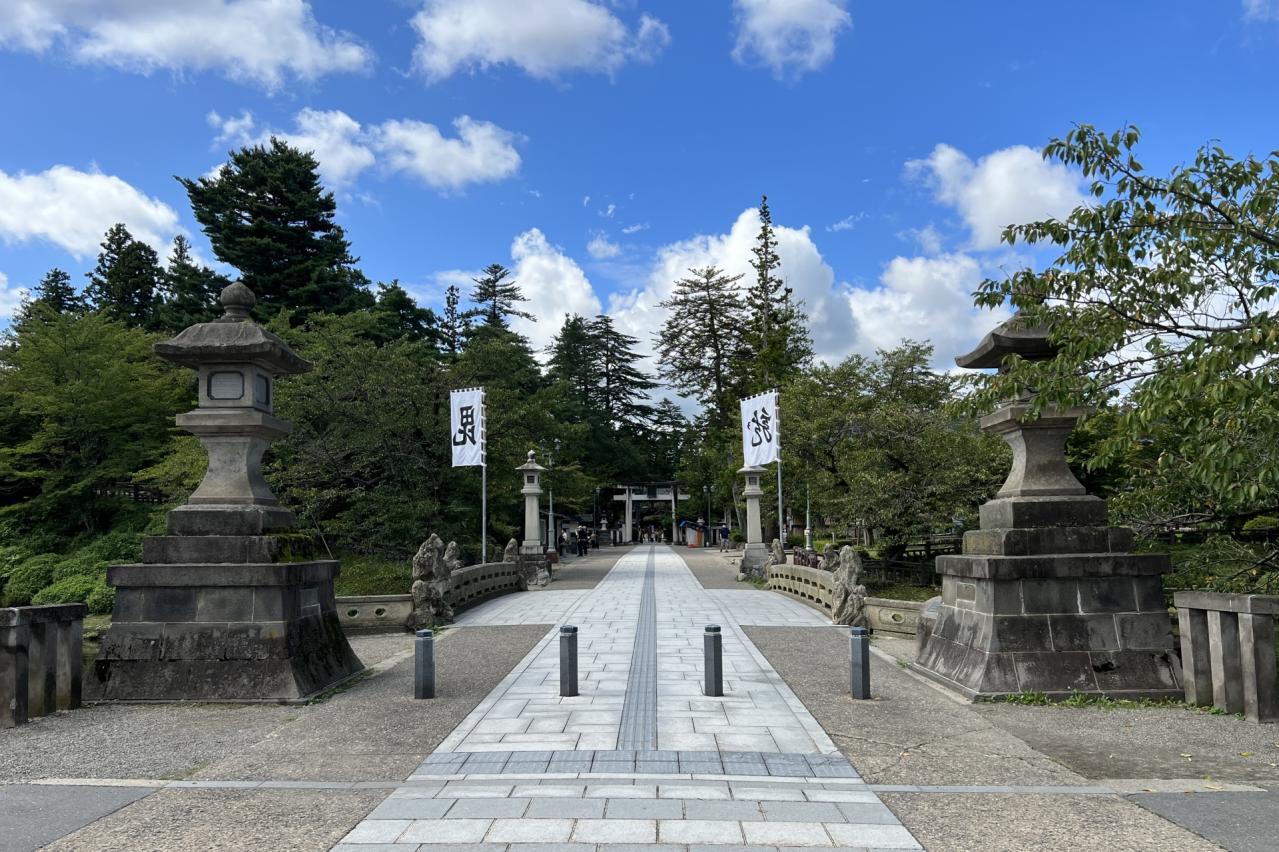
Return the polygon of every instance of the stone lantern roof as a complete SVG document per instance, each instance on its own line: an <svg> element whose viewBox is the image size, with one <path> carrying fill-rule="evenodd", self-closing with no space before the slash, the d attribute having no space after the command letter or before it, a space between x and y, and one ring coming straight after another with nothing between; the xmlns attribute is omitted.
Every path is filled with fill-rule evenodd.
<svg viewBox="0 0 1279 852"><path fill-rule="evenodd" d="M158 355L173 363L196 369L206 364L236 362L249 363L275 375L304 373L311 369L311 364L295 354L281 338L252 321L250 311L257 302L252 290L237 281L222 290L220 299L226 313L219 319L190 326L168 341L156 344L154 348Z"/></svg>
<svg viewBox="0 0 1279 852"><path fill-rule="evenodd" d="M548 469L537 463L535 455L535 451L530 450L528 453L528 459L526 463L516 468L516 470L530 472L541 472Z"/></svg>
<svg viewBox="0 0 1279 852"><path fill-rule="evenodd" d="M1052 360L1058 349L1048 341L1048 327L1027 327L1019 315L1015 315L986 335L973 351L955 358L956 365L967 369L1001 368L1006 355L1015 354L1028 361Z"/></svg>

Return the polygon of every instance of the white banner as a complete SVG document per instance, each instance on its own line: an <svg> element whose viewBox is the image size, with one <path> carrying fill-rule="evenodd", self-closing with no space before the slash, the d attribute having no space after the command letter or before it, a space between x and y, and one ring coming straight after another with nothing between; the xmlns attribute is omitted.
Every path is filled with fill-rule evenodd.
<svg viewBox="0 0 1279 852"><path fill-rule="evenodd" d="M762 466L780 459L778 404L778 392L774 390L741 401L742 437L744 462L746 466Z"/></svg>
<svg viewBox="0 0 1279 852"><path fill-rule="evenodd" d="M485 436L484 391L481 387L452 390L450 397L451 424L452 466L485 466Z"/></svg>

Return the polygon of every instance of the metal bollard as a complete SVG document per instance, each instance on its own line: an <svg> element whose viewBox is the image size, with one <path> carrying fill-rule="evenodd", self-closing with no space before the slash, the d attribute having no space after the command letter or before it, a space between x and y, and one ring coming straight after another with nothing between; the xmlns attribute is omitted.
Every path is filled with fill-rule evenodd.
<svg viewBox="0 0 1279 852"><path fill-rule="evenodd" d="M433 632L428 629L420 629L415 632L415 686L414 695L415 699L431 699L435 697L435 666Z"/></svg>
<svg viewBox="0 0 1279 852"><path fill-rule="evenodd" d="M866 627L851 627L849 634L850 662L850 689L853 699L870 699L870 677L869 632Z"/></svg>
<svg viewBox="0 0 1279 852"><path fill-rule="evenodd" d="M561 626L560 631L560 696L565 697L578 696L578 659L577 638L578 628L574 626Z"/></svg>
<svg viewBox="0 0 1279 852"><path fill-rule="evenodd" d="M722 637L720 625L706 625L704 633L704 695L711 697L723 697Z"/></svg>

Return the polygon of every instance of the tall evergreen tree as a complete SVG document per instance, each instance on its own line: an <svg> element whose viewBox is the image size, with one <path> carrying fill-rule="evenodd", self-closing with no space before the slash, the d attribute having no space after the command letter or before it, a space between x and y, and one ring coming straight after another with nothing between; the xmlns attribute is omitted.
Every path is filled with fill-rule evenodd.
<svg viewBox="0 0 1279 852"><path fill-rule="evenodd" d="M442 346L445 352L452 356L457 356L462 350L472 331L472 320L477 314L476 310L464 311L460 309L460 289L455 285L451 285L446 289L444 311L441 323Z"/></svg>
<svg viewBox="0 0 1279 852"><path fill-rule="evenodd" d="M14 315L13 324L15 329L38 315L51 316L84 313L88 307L84 297L72 286L70 274L57 267L53 267L41 280L33 290L30 298L24 300Z"/></svg>
<svg viewBox="0 0 1279 852"><path fill-rule="evenodd" d="M646 402L649 392L658 386L639 366L642 356L634 350L639 340L616 329L610 316L600 314L586 326L595 352L591 367L598 372L598 381L593 394L597 409L601 411L614 429L624 425L636 427L652 419L655 410Z"/></svg>
<svg viewBox="0 0 1279 852"><path fill-rule="evenodd" d="M317 311L344 313L372 306L373 299L363 275L357 270L344 229L335 222L336 204L333 193L323 190L315 157L273 137L268 146L257 145L230 152L230 159L215 176L195 179L177 178L188 194L195 215L219 259L241 271L241 281L256 293L259 313L264 315L282 308L295 308L300 318Z"/></svg>
<svg viewBox="0 0 1279 852"><path fill-rule="evenodd" d="M383 343L401 339L427 343L432 348L437 347L441 341L439 318L432 309L419 306L413 298L399 283L398 279L393 279L390 284L379 284L377 297L373 312L377 320L375 328L376 342Z"/></svg>
<svg viewBox="0 0 1279 852"><path fill-rule="evenodd" d="M506 280L511 271L499 264L492 264L485 268L483 276L474 280L475 286L472 290L471 299L478 307L479 314L487 326L509 327L508 317L519 317L533 321L537 321L533 315L516 307L518 303L527 301L520 291L517 282Z"/></svg>
<svg viewBox="0 0 1279 852"><path fill-rule="evenodd" d="M682 396L695 398L710 412L714 423L724 422L731 414L730 390L735 386L734 370L738 367L745 319L741 304L740 275L728 276L714 266L690 269L690 277L678 280L670 297L659 304L669 313L656 339L659 358L659 375Z"/></svg>
<svg viewBox="0 0 1279 852"><path fill-rule="evenodd" d="M163 308L163 326L166 331L175 333L193 324L212 320L220 313L218 300L221 290L230 283L228 279L205 266L196 263L192 255L189 241L182 235L177 235L174 240L164 278L166 282L169 297Z"/></svg>
<svg viewBox="0 0 1279 852"><path fill-rule="evenodd" d="M548 371L548 378L564 382L574 403L580 407L582 416L587 416L598 422L604 422L596 408L597 398L597 360L600 354L598 342L593 333L592 325L579 315L566 315L564 323L551 344Z"/></svg>
<svg viewBox="0 0 1279 852"><path fill-rule="evenodd" d="M801 303L794 299L792 290L777 273L781 265L766 194L759 208L761 228L752 252L751 266L755 271L755 280L746 292L747 316L742 354L744 361L744 383L741 389L744 393L754 393L782 384L811 361L813 352Z"/></svg>
<svg viewBox="0 0 1279 852"><path fill-rule="evenodd" d="M124 224L118 222L108 230L102 243L96 267L88 274L89 282L84 294L91 306L110 317L133 327L152 329L159 327L164 285L163 274L156 252L149 246L135 239Z"/></svg>

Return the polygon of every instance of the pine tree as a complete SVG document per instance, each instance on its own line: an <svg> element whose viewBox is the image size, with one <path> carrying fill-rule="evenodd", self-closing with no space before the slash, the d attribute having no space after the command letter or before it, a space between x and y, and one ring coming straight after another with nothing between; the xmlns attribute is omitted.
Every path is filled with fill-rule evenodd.
<svg viewBox="0 0 1279 852"><path fill-rule="evenodd" d="M398 279L393 279L390 284L379 284L377 298L373 313L377 320L374 336L376 342L383 343L401 339L427 343L434 349L442 340L439 318L432 309L420 307L413 298L399 283Z"/></svg>
<svg viewBox="0 0 1279 852"><path fill-rule="evenodd" d="M257 295L259 315L266 316L282 308L296 309L299 319L312 312L346 313L373 305L366 278L357 270L344 229L335 222L336 203L333 194L323 190L315 157L273 137L269 146L257 145L230 152L230 160L215 176L178 180L186 190L196 217L219 259L241 271L241 281Z"/></svg>
<svg viewBox="0 0 1279 852"><path fill-rule="evenodd" d="M812 359L812 346L802 310L803 304L793 298L793 291L776 272L782 266L766 194L759 208L761 227L752 255L751 267L756 271L755 280L746 292L747 319L742 350L744 381L740 389L745 394L755 393L784 383Z"/></svg>
<svg viewBox="0 0 1279 852"><path fill-rule="evenodd" d="M598 341L593 337L591 325L580 315L566 315L564 323L550 345L550 359L548 365L548 378L565 382L572 399L581 409L581 414L597 422L604 422L595 407L597 401L596 384L596 368L599 351Z"/></svg>
<svg viewBox="0 0 1279 852"><path fill-rule="evenodd" d="M649 392L658 386L637 366L643 357L634 349L639 340L616 329L610 316L600 314L585 327L593 344L592 369L598 371L598 380L593 395L595 406L614 429L624 425L636 427L652 419L655 410L646 402Z"/></svg>
<svg viewBox="0 0 1279 852"><path fill-rule="evenodd" d="M16 329L37 316L50 317L63 315L84 313L88 308L84 298L71 284L71 276L61 269L54 266L42 279L14 313L12 326Z"/></svg>
<svg viewBox="0 0 1279 852"><path fill-rule="evenodd" d="M108 230L102 243L96 267L88 276L90 281L84 293L89 303L95 310L101 310L109 317L136 328L154 329L160 327L164 274L155 251L146 244L134 239L124 224L118 222Z"/></svg>
<svg viewBox="0 0 1279 852"><path fill-rule="evenodd" d="M446 291L444 312L441 325L442 344L445 352L452 356L460 354L473 329L472 321L478 312L474 310L464 311L460 310L460 289L455 285L450 285Z"/></svg>
<svg viewBox="0 0 1279 852"><path fill-rule="evenodd" d="M711 413L713 422L720 423L731 414L729 394L736 382L733 372L739 365L745 319L741 302L740 275L730 277L714 266L690 270L690 277L677 281L671 296L658 306L668 311L668 317L658 335L659 375L682 396L695 398Z"/></svg>
<svg viewBox="0 0 1279 852"><path fill-rule="evenodd" d="M197 264L192 256L190 243L183 235L177 235L174 240L164 278L166 282L169 297L163 308L163 326L166 331L175 333L193 324L210 321L220 314L219 298L221 290L230 283L228 279L205 266Z"/></svg>
<svg viewBox="0 0 1279 852"><path fill-rule="evenodd" d="M511 272L500 264L492 264L485 268L483 277L474 279L475 284L471 296L471 301L480 306L478 316L482 316L485 325L509 328L508 317L519 317L533 321L537 321L533 315L518 309L515 305L528 300L522 294L516 282L505 280Z"/></svg>

